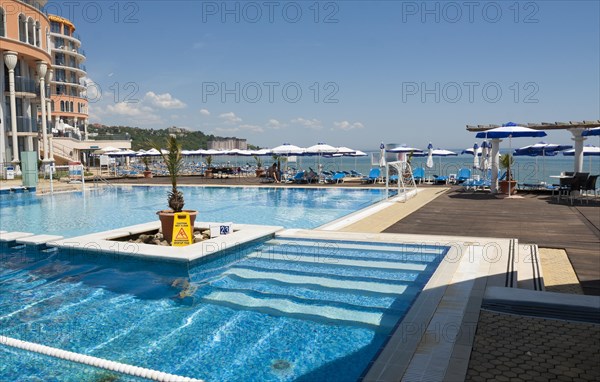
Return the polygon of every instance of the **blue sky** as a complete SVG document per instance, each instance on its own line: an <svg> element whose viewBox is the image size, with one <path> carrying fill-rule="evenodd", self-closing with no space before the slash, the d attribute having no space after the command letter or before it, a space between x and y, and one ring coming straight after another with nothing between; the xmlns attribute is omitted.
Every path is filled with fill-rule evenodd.
<svg viewBox="0 0 600 382"><path fill-rule="evenodd" d="M598 1L472 2L429 2L395 1L279 2L164 1L100 2L50 2L47 8L73 20L86 51L88 76L96 85L90 92L90 121L153 128L177 126L225 136L238 136L265 148L288 142L305 147L320 142L362 149L376 149L381 141L423 147L431 140L435 146L452 148L471 147L475 136L464 129L466 124L557 121L600 119L600 7ZM570 133L558 131L549 135L548 141L570 143ZM518 145L534 142L523 138Z"/></svg>

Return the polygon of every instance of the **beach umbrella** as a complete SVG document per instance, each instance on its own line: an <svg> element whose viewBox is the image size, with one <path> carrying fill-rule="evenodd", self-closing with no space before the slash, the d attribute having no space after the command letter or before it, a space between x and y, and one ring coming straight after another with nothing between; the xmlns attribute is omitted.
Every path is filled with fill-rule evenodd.
<svg viewBox="0 0 600 382"><path fill-rule="evenodd" d="M542 155L542 178L545 179L545 156L555 156L560 151L562 151L573 148L571 145L564 145L547 143L542 141L532 145L525 146L515 150L514 153L515 156L529 156L536 157L536 177L537 175L537 157Z"/></svg>
<svg viewBox="0 0 600 382"><path fill-rule="evenodd" d="M509 157L512 153L512 138L525 137L542 137L547 135L544 131L536 130L521 126L518 125L512 122L509 122L499 127L477 133L476 138L490 139L505 138L509 138ZM510 183L509 182L508 195L511 195ZM508 169L508 174L510 174L510 165ZM512 180L509 176L507 180Z"/></svg>
<svg viewBox="0 0 600 382"><path fill-rule="evenodd" d="M428 154L426 163L426 167L429 168L433 168L434 165L433 160L433 146L431 142L430 142L427 148L428 150Z"/></svg>
<svg viewBox="0 0 600 382"><path fill-rule="evenodd" d="M592 128L584 131L582 134L582 136L600 136L600 127L595 127L597 128Z"/></svg>
<svg viewBox="0 0 600 382"><path fill-rule="evenodd" d="M473 151L474 153L478 153L478 155L483 155L483 150L479 148L479 146L476 142L473 147ZM474 154L474 158L473 167L474 169L478 169L479 167L479 161L476 154L475 156Z"/></svg>
<svg viewBox="0 0 600 382"><path fill-rule="evenodd" d="M488 166L489 152L489 146L488 142L484 140L481 145L481 153L479 167L481 171L485 174L486 171Z"/></svg>
<svg viewBox="0 0 600 382"><path fill-rule="evenodd" d="M111 146L107 146L107 147L102 148L97 151L99 151L105 154L107 153L121 151L120 149Z"/></svg>
<svg viewBox="0 0 600 382"><path fill-rule="evenodd" d="M439 157L439 174L442 175L442 163L441 158L444 157L453 156L457 156L458 154L452 151L438 148L436 149L431 150L431 153L432 157Z"/></svg>
<svg viewBox="0 0 600 382"><path fill-rule="evenodd" d="M380 152L379 165L380 167L384 167L386 166L386 162L385 153L386 153L385 146L383 142L381 142L380 145Z"/></svg>
<svg viewBox="0 0 600 382"><path fill-rule="evenodd" d="M600 147L598 147L591 145L586 145L583 149L583 155L586 156L590 157L589 164L590 172L592 172L592 157L595 156L600 156ZM575 154L575 150L573 149L569 149L571 150L566 150L561 153L566 156L574 156Z"/></svg>
<svg viewBox="0 0 600 382"><path fill-rule="evenodd" d="M367 156L369 155L364 152L359 150L356 150L354 153L350 154L349 155L355 158L355 166L354 170L357 171L357 158L363 156Z"/></svg>
<svg viewBox="0 0 600 382"><path fill-rule="evenodd" d="M260 149L258 150L250 150L250 155L255 156L268 156L272 155L272 154L271 150L267 149Z"/></svg>
<svg viewBox="0 0 600 382"><path fill-rule="evenodd" d="M407 146L403 144L403 145L395 147L396 148L387 149L386 151L388 152L400 154L398 156L399 160L404 161L406 161L406 154L412 153L414 157L415 156L419 156L423 155L423 151L417 148Z"/></svg>
<svg viewBox="0 0 600 382"><path fill-rule="evenodd" d="M586 145L583 149L583 155L586 156L600 156L600 147L598 147L590 145ZM574 156L575 154L575 149L569 149L571 150L566 150L561 153L566 156Z"/></svg>
<svg viewBox="0 0 600 382"><path fill-rule="evenodd" d="M283 155L289 156L290 155L302 155L305 153L305 149L288 143L284 143L284 144L276 147L269 150L270 154Z"/></svg>
<svg viewBox="0 0 600 382"><path fill-rule="evenodd" d="M475 155L474 152L476 152L476 155L479 156L481 155L482 151L482 149L478 147L476 150L473 148L469 148L462 150L461 155L464 154Z"/></svg>

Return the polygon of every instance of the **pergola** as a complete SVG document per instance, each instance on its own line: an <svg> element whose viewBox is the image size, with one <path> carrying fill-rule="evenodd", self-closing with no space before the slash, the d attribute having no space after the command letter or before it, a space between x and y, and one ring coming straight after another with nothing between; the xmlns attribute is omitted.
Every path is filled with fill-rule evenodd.
<svg viewBox="0 0 600 382"><path fill-rule="evenodd" d="M573 137L575 153L574 158L574 172L581 172L583 168L583 154L584 142L587 138L581 134L586 130L591 128L600 127L600 120L557 122L549 123L547 122L537 123L517 124L535 130L567 130L571 132ZM500 139L492 139L492 169L496 168L496 173L492 172L492 192L496 192L497 184L498 154ZM466 128L468 132L483 132L501 126L491 124L489 125L467 125Z"/></svg>

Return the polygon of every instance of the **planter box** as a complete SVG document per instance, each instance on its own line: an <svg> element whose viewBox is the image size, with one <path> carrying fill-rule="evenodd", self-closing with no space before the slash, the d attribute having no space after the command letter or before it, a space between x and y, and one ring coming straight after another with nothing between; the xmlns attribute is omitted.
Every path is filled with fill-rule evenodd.
<svg viewBox="0 0 600 382"><path fill-rule="evenodd" d="M513 180L511 181L500 181L499 184L500 189L501 193L506 194L508 195L509 189L509 182L510 184L510 189L511 195L513 195L517 193L516 186L517 188L517 181Z"/></svg>

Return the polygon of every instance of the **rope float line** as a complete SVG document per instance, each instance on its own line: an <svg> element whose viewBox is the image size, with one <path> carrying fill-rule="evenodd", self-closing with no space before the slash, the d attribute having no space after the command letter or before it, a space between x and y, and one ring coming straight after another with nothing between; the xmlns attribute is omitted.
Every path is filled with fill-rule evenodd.
<svg viewBox="0 0 600 382"><path fill-rule="evenodd" d="M24 341L4 336L0 336L0 343L8 346L49 356L83 364L137 377L140 377L163 382L205 382L202 380L179 376L167 373L149 369L107 360L100 358L67 351L39 344Z"/></svg>

